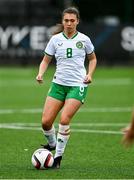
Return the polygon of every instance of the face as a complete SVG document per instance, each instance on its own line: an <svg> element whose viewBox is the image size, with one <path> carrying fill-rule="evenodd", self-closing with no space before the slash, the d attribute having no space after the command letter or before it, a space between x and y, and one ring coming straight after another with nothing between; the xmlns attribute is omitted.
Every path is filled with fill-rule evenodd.
<svg viewBox="0 0 134 180"><path fill-rule="evenodd" d="M76 31L76 28L79 22L79 20L78 20L76 15L75 14L65 13L63 17L62 23L64 27L64 31L67 32L71 32Z"/></svg>

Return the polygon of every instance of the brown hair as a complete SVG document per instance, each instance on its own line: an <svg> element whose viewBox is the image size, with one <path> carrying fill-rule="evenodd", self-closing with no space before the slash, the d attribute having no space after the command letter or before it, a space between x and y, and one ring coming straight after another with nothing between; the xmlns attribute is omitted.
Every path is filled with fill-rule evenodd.
<svg viewBox="0 0 134 180"><path fill-rule="evenodd" d="M65 9L62 14L62 19L64 17L65 13L74 14L76 15L77 19L80 19L80 15L79 10L75 7L70 7L66 9ZM57 34L63 31L64 29L63 24L58 24L56 25L56 29L53 34L53 35Z"/></svg>

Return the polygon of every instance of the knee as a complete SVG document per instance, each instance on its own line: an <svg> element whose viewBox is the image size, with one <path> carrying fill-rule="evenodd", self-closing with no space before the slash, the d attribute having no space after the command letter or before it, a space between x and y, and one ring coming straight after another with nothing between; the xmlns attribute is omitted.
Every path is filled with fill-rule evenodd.
<svg viewBox="0 0 134 180"><path fill-rule="evenodd" d="M70 116L66 114L62 114L60 120L60 124L64 125L68 125L70 123L71 117Z"/></svg>
<svg viewBox="0 0 134 180"><path fill-rule="evenodd" d="M45 130L50 130L52 126L51 121L51 119L47 117L42 116L42 128Z"/></svg>

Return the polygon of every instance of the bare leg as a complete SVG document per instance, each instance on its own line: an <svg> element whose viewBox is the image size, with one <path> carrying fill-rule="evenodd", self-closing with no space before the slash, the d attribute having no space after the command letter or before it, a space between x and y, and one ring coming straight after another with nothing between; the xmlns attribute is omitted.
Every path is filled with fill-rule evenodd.
<svg viewBox="0 0 134 180"><path fill-rule="evenodd" d="M66 145L70 136L70 129L69 125L72 118L77 111L80 107L81 106L81 102L75 99L68 99L67 101L66 99L63 110L61 114L60 124L59 125L59 129L57 137L56 149L55 158L58 158L62 156L64 152Z"/></svg>
<svg viewBox="0 0 134 180"><path fill-rule="evenodd" d="M81 102L75 99L67 99L65 102L63 110L61 115L60 124L65 125L69 125L70 122L75 113L76 113L82 104Z"/></svg>
<svg viewBox="0 0 134 180"><path fill-rule="evenodd" d="M62 102L56 99L51 97L47 97L44 107L42 118L42 124L43 132L48 142L48 144L47 145L43 145L45 149L46 148L50 150L54 150L56 145L56 138L55 129L53 125L55 119L58 113L61 109L64 103L65 102Z"/></svg>
<svg viewBox="0 0 134 180"><path fill-rule="evenodd" d="M50 130L52 127L54 121L57 115L63 106L64 104L65 103L52 97L49 97L49 95L46 99L46 100L43 111L42 118L42 126L44 130Z"/></svg>

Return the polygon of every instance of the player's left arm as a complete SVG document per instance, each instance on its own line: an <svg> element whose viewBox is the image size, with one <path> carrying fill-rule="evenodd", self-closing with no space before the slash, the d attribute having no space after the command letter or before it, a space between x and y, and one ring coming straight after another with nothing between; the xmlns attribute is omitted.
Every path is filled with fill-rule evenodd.
<svg viewBox="0 0 134 180"><path fill-rule="evenodd" d="M97 58L96 57L95 52L91 52L93 53L87 55L87 58L89 62L88 67L87 74L84 80L84 83L87 84L92 82L92 77L96 67L97 62Z"/></svg>

